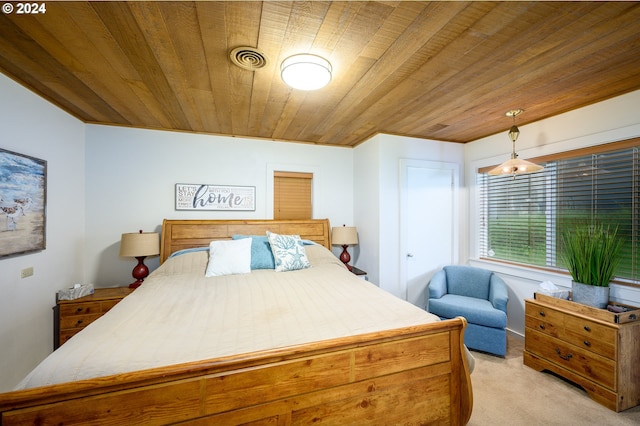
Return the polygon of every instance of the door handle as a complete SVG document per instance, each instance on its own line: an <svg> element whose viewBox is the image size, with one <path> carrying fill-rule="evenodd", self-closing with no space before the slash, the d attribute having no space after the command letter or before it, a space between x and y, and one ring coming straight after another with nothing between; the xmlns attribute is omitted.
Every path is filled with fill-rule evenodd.
<svg viewBox="0 0 640 426"><path fill-rule="evenodd" d="M407 253L407 257L409 258L413 258L413 254L411 253Z"/></svg>

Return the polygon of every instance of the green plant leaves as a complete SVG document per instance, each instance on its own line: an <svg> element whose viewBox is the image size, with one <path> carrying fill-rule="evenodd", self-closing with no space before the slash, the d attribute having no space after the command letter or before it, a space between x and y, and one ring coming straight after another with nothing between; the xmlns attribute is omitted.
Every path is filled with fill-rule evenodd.
<svg viewBox="0 0 640 426"><path fill-rule="evenodd" d="M585 284L606 287L614 276L615 270L620 262L620 252L624 241L617 236L617 227L613 228L599 224L585 224L576 226L562 233L563 248L561 254L562 258L574 281Z"/></svg>

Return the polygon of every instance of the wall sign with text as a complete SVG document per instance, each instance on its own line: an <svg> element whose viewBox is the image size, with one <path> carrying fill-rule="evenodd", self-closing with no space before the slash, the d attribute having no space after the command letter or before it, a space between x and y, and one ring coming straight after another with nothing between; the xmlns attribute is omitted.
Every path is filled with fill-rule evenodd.
<svg viewBox="0 0 640 426"><path fill-rule="evenodd" d="M249 186L208 185L204 184L176 184L175 198L176 202L175 207L176 210L198 210L251 211L255 211L255 186Z"/></svg>

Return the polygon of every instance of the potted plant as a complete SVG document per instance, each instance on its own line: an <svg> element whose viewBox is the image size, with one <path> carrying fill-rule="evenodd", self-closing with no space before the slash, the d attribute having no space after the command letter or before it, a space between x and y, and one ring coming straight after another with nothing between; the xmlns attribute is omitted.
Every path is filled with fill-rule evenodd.
<svg viewBox="0 0 640 426"><path fill-rule="evenodd" d="M586 224L573 227L562 233L562 245L561 257L564 263L572 277L572 297L573 301L600 308L606 308L609 300L609 284L619 263L621 258L620 254L623 242L617 235L617 227L613 228L599 224Z"/></svg>

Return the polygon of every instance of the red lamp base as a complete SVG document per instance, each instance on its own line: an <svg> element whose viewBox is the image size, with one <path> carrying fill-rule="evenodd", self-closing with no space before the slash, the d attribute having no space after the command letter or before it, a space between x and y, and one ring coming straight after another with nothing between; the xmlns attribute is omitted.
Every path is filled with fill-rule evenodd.
<svg viewBox="0 0 640 426"><path fill-rule="evenodd" d="M134 289L138 287L142 284L144 280L149 274L149 270L147 266L142 261L147 257L145 256L136 257L137 261L138 259L138 264L134 268L132 272L132 276L137 280L129 285L129 288Z"/></svg>
<svg viewBox="0 0 640 426"><path fill-rule="evenodd" d="M350 255L347 250L348 245L343 245L343 250L339 257L339 258L345 265L347 267L349 271L352 271L352 266L347 263L351 260L351 259Z"/></svg>

